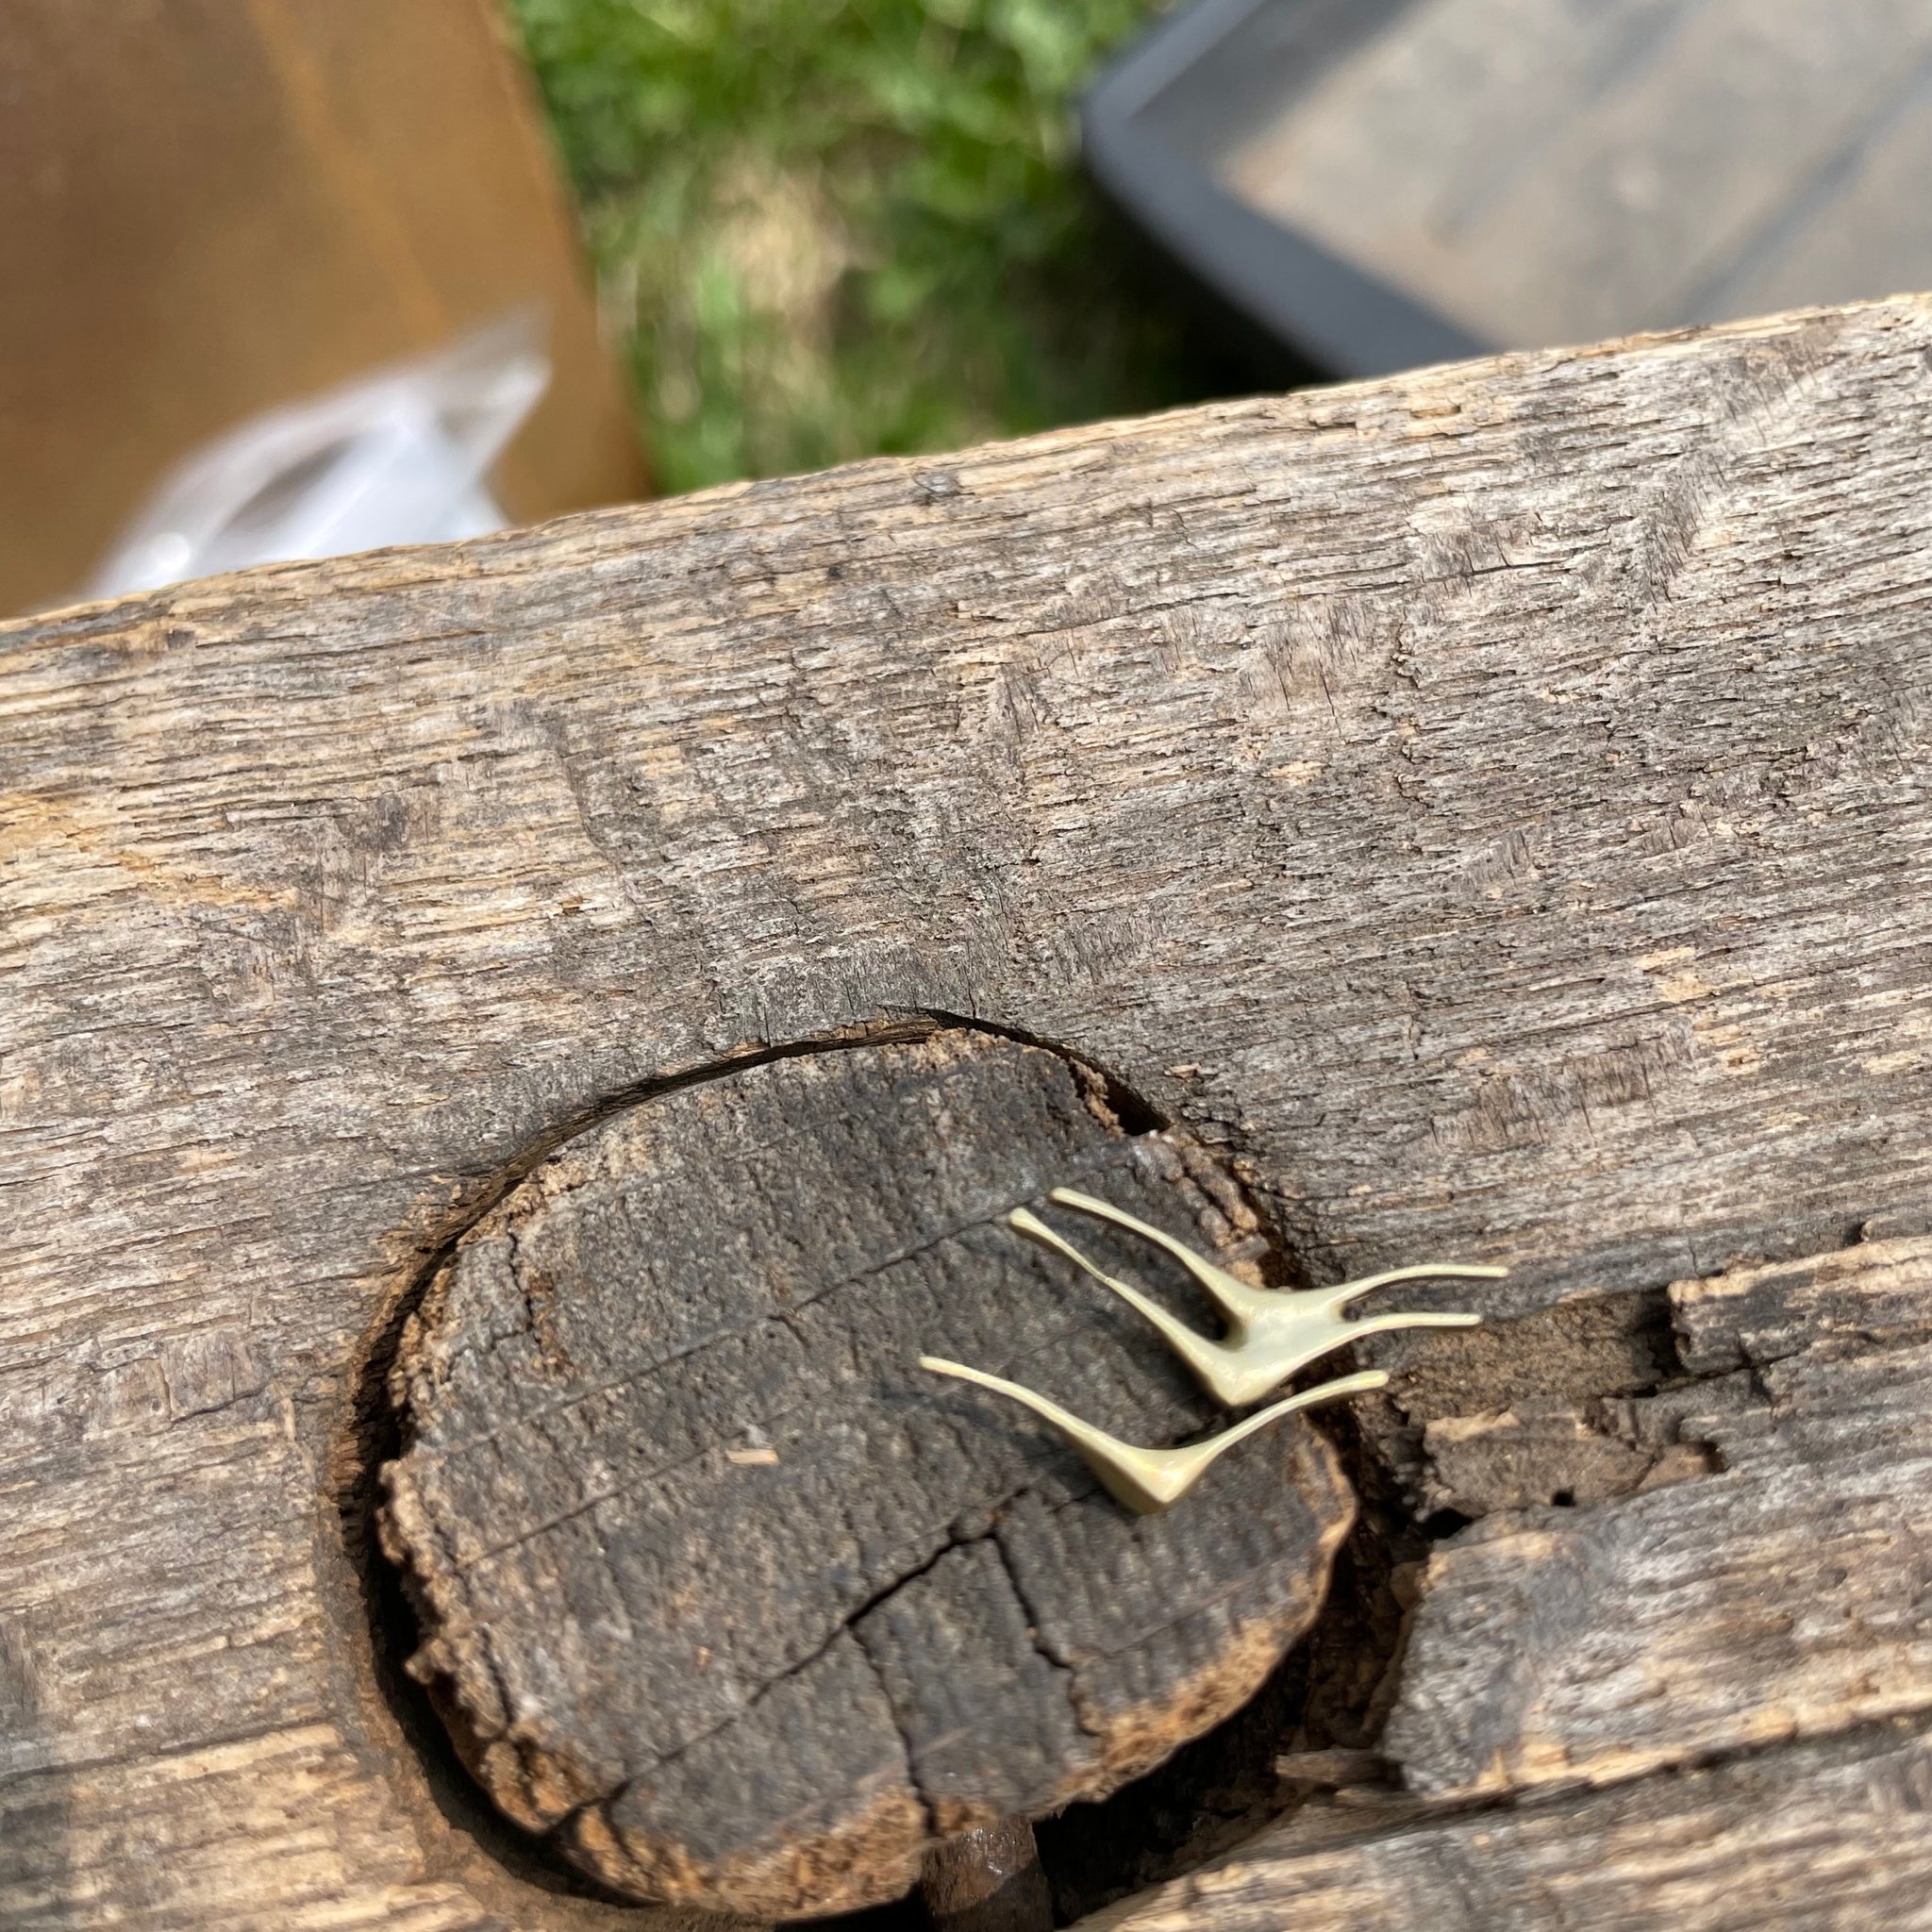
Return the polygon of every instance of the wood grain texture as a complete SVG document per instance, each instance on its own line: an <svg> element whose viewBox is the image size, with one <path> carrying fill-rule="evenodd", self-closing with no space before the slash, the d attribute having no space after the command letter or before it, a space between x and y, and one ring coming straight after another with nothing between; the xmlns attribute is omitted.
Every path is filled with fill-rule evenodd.
<svg viewBox="0 0 1932 1932"><path fill-rule="evenodd" d="M462 1752L505 1811L625 1894L786 1917L858 1908L903 1895L941 1840L1104 1795L1241 1707L1311 1623L1354 1508L1332 1448L1299 1416L1213 1473L1184 1512L1134 1518L1031 1416L919 1370L923 1351L967 1361L1034 1387L1124 1440L1159 1445L1215 1425L1219 1413L1144 1321L1003 1224L1060 1183L1097 1192L1258 1279L1256 1219L1190 1136L1124 1132L1098 1080L1047 1051L961 1028L926 1039L774 1060L629 1109L553 1156L463 1238L408 1325L392 1378L408 1446L386 1470L385 1543L408 1569L429 1633L410 1670L437 1687ZM1112 1272L1147 1278L1205 1328L1213 1316L1180 1269L1123 1236L1080 1227L1082 1246Z"/></svg>
<svg viewBox="0 0 1932 1932"><path fill-rule="evenodd" d="M1550 1785L1607 1782L1787 1739L1830 1733L1882 1717L1932 1710L1932 1241L1910 1239L1673 1286L1686 1364L1714 1378L1622 1403L1634 1425L1610 1437L1706 1452L1667 1487L1628 1481L1629 1494L1593 1507L1502 1511L1455 1539L1430 1560L1385 1746L1412 1790L1436 1797L1517 1792Z"/></svg>
<svg viewBox="0 0 1932 1932"><path fill-rule="evenodd" d="M8 1831L0 1837L0 1916L25 1927L160 1926L637 1924L513 1868L410 1743L376 1674L349 1525L371 1475L357 1407L371 1358L432 1260L533 1162L615 1101L889 1015L973 1014L1077 1051L1220 1151L1316 1276L1443 1253L1516 1266L1478 1305L1499 1318L1707 1275L1731 1257L1826 1254L1873 1219L1932 1208L1932 843L1923 657L1932 608L1932 305L1912 299L1582 354L1532 357L721 492L458 547L271 570L0 631L0 1624ZM1731 1423L1735 1467L1634 1502L1807 1485L1786 1459L1833 1423L1812 1399Z"/></svg>
<svg viewBox="0 0 1932 1932"><path fill-rule="evenodd" d="M1770 1924L1794 1932L1914 1932L1932 1924L1932 1749L1923 1726L1890 1726L1827 1743L1751 1757L1713 1770L1641 1781L1611 1790L1472 1814L1313 1807L1287 1826L1151 1895L1084 1921L1087 1932L1651 1932L1659 1927L1746 1932Z"/></svg>

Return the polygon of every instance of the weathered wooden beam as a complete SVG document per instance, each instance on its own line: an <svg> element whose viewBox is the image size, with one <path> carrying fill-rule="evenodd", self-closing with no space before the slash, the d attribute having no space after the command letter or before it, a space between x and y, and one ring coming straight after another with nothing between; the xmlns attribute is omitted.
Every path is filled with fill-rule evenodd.
<svg viewBox="0 0 1932 1932"><path fill-rule="evenodd" d="M1435 1797L1518 1794L1554 1786L1605 1783L1932 1707L1932 1241L1902 1240L1674 1285L1671 1293L1685 1369L1707 1377L1626 1401L1636 1442L1648 1433L1707 1453L1693 1474L1588 1507L1546 1507L1502 1510L1453 1540L1430 1559L1385 1748L1414 1790ZM1643 1429L1644 1410L1661 1411L1659 1429Z"/></svg>
<svg viewBox="0 0 1932 1932"><path fill-rule="evenodd" d="M1906 300L1683 338L1530 357L675 501L458 547L275 569L0 631L0 1917L22 1926L635 1926L505 1826L400 1691L368 1548L386 1343L440 1259L542 1156L617 1108L820 1040L960 1016L1066 1050L1214 1149L1315 1278L1445 1253L1512 1263L1475 1338L1374 1347L1408 1382L1462 1363L1454 1417L1491 1416L1578 1362L1564 1399L1645 1399L1704 1371L1688 1289L1655 1371L1630 1370L1651 1331L1623 1315L1737 1258L1826 1255L1868 1224L1932 1209L1932 841L1923 659L1932 607L1932 303ZM1395 1693L1396 1774L1483 1796L1537 1792L1544 1739L1594 1777L1587 1710L1566 1690L1515 1735L1437 1690L1430 1630L1500 1535L1496 1510L1437 1552ZM1741 1563L1774 1551L1768 1483L1802 1512L1812 1474L1798 1453L1909 1352L1890 1344L1767 1405L1735 1468L1567 1511L1583 1545L1627 1508L1688 1510ZM1866 1466L1840 1445L1817 1467L1891 1524L1902 1577L1924 1566L1911 1457ZM1852 1664L1800 1726L1712 1690L1686 1750L1857 1722ZM1906 1663L1889 1709L1929 1708L1904 1584L1886 1630L1840 1629L1836 1656ZM1908 1863L1866 1872L1819 1845L1783 1923L1874 1895ZM1750 1758L1805 1817L1834 1792L1830 1742ZM1741 1846L1753 1790L1734 1766L1707 1773L1714 1832ZM1767 1698L1832 1647L1778 1638ZM1672 1805L1650 1774L1574 1805ZM1604 1884L1649 1849L1642 1831L1604 1840ZM1499 1786L1472 1742L1528 1740ZM1525 1589L1497 1612L1528 1641L1544 1609ZM1657 1759L1609 1736L1614 1776ZM1717 1647L1711 1669L1755 1670L1751 1646ZM1591 1857L1555 1827L1539 1858ZM1424 1432L1399 1406L1378 1442Z"/></svg>
<svg viewBox="0 0 1932 1932"><path fill-rule="evenodd" d="M1717 1768L1488 1812L1320 1807L1186 1878L1084 1922L1086 1932L1384 1932L1427 1925L1444 1932L1489 1932L1497 1925L1624 1932L1695 1925L1703 1932L1755 1932L1757 1927L1924 1927L1932 1882L1932 1837L1924 1830L1932 1746L1924 1722L1882 1725L1823 1743L1753 1755Z"/></svg>

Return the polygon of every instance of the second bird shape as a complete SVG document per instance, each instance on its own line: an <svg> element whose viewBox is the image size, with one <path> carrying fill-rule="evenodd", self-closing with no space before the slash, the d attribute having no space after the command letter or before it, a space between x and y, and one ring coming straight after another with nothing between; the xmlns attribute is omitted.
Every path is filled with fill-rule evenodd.
<svg viewBox="0 0 1932 1932"><path fill-rule="evenodd" d="M1391 1270L1327 1289L1291 1291L1257 1290L1165 1232L1091 1194L1058 1187L1048 1197L1058 1205L1116 1225L1158 1246L1185 1267L1224 1313L1228 1332L1221 1341L1200 1335L1139 1289L1105 1272L1026 1208L1013 1210L1008 1221L1017 1231L1078 1266L1146 1317L1220 1405L1236 1408L1262 1399L1306 1365L1363 1335L1407 1328L1472 1326L1482 1318L1471 1312L1396 1311L1357 1322L1343 1318L1347 1306L1376 1289L1411 1278L1502 1278L1507 1269L1482 1264L1425 1263ZM1160 1512L1180 1499L1224 1452L1288 1413L1386 1385L1388 1374L1374 1369L1339 1378L1282 1400L1201 1442L1166 1449L1139 1448L1102 1430L1021 1385L941 1357L921 1357L922 1368L965 1380L1018 1401L1041 1417L1078 1452L1115 1498L1138 1513Z"/></svg>

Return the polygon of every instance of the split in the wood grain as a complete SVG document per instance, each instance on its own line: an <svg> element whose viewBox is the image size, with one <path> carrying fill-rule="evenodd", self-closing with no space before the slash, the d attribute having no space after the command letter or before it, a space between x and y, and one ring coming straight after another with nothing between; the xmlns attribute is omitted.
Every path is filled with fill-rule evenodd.
<svg viewBox="0 0 1932 1932"><path fill-rule="evenodd" d="M1189 1491L1215 1460L1229 1449L1287 1414L1325 1402L1385 1386L1389 1378L1384 1370L1364 1371L1328 1382L1278 1402L1201 1443L1167 1449L1151 1449L1125 1443L1023 1386L956 1362L930 1357L919 1357L921 1368L958 1377L1016 1400L1037 1413L1067 1440L1118 1501L1140 1514L1163 1512Z"/></svg>
<svg viewBox="0 0 1932 1932"><path fill-rule="evenodd" d="M1324 1289L1292 1291L1257 1289L1236 1278L1174 1237L1099 1198L1071 1189L1056 1188L1048 1197L1057 1204L1115 1224L1160 1247L1183 1265L1224 1312L1228 1339L1218 1342L1197 1333L1136 1288L1106 1273L1025 1208L1007 1217L1014 1229L1079 1266L1148 1319L1220 1405L1238 1408L1262 1399L1314 1360L1368 1334L1402 1329L1475 1326L1482 1318L1474 1312L1393 1311L1357 1322L1344 1320L1343 1309L1369 1291L1398 1282L1424 1278L1502 1278L1506 1268L1438 1261L1403 1267Z"/></svg>

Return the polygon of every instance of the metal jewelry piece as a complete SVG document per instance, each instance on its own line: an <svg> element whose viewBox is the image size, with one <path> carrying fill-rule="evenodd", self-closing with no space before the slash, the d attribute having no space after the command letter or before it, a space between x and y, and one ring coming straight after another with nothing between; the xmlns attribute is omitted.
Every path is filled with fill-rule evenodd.
<svg viewBox="0 0 1932 1932"><path fill-rule="evenodd" d="M1235 1408L1258 1401L1305 1366L1363 1335L1407 1328L1472 1326L1482 1319L1473 1312L1391 1312L1356 1323L1343 1318L1342 1310L1357 1298L1391 1283L1418 1278L1501 1278L1507 1269L1479 1264L1426 1263L1399 1268L1324 1290L1261 1291L1241 1281L1170 1235L1101 1199L1072 1189L1056 1188L1048 1197L1059 1205L1112 1224L1155 1243L1181 1263L1218 1305L1227 1322L1227 1340L1217 1342L1196 1333L1139 1290L1108 1274L1025 1208L1007 1217L1014 1229L1079 1266L1147 1318L1219 1404ZM1369 1369L1285 1398L1203 1442L1155 1450L1125 1443L1019 1384L946 1359L922 1356L921 1368L963 1379L1020 1402L1046 1421L1078 1452L1115 1498L1138 1513L1157 1513L1177 1502L1224 1452L1286 1414L1386 1385L1388 1373Z"/></svg>
<svg viewBox="0 0 1932 1932"><path fill-rule="evenodd" d="M1182 1497L1222 1454L1282 1416L1323 1403L1386 1385L1388 1373L1375 1369L1350 1374L1284 1399L1204 1441L1177 1448L1151 1449L1129 1444L1087 1423L1024 1387L941 1357L921 1357L921 1368L958 1377L1019 1401L1042 1418L1077 1451L1115 1499L1141 1515L1162 1512Z"/></svg>
<svg viewBox="0 0 1932 1932"><path fill-rule="evenodd" d="M1430 1262L1399 1268L1329 1288L1296 1291L1259 1290L1243 1283L1168 1234L1093 1196L1058 1187L1048 1197L1058 1205L1113 1224L1157 1244L1183 1265L1221 1308L1227 1322L1227 1339L1220 1343L1198 1334L1141 1291L1108 1274L1024 1208L1008 1215L1014 1229L1078 1265L1150 1321L1214 1398L1224 1407L1241 1407L1260 1400L1319 1357L1370 1334L1413 1328L1457 1328L1476 1325L1482 1317L1471 1312L1390 1312L1354 1323L1343 1319L1342 1310L1357 1298L1391 1283L1422 1278L1501 1278L1508 1271L1497 1266Z"/></svg>

